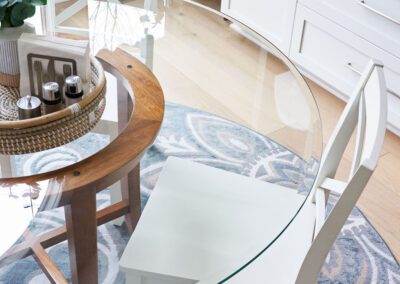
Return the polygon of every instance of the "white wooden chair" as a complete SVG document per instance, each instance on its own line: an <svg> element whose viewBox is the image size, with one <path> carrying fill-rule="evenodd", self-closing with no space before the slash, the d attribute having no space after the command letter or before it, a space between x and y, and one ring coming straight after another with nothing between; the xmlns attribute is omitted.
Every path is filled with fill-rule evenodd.
<svg viewBox="0 0 400 284"><path fill-rule="evenodd" d="M382 148L386 126L387 112L386 88L383 75L383 66L378 62L371 61L363 74L336 127L323 155L317 179L307 199L298 213L292 210L298 210L304 198L292 190L177 158L168 159L145 209L120 261L120 269L126 273L127 283L217 283L224 279L229 283L288 283L307 284L316 282L321 268L329 251L375 168ZM355 152L349 180L345 182L334 179L340 161L347 145L357 125ZM326 217L326 205L330 193L338 195L336 203ZM237 254L240 248L247 247L253 254ZM273 240L293 216L296 216L279 237ZM259 244L262 252L250 263ZM261 245L273 243L262 251ZM267 226L262 226L256 219L261 219ZM249 260L249 264L240 269Z"/></svg>

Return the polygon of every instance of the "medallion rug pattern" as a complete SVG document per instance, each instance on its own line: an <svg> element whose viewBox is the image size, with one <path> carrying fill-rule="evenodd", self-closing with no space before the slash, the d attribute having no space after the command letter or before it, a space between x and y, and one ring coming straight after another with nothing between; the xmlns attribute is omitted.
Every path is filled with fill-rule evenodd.
<svg viewBox="0 0 400 284"><path fill-rule="evenodd" d="M318 164L315 160L307 163L284 147L248 129L216 116L196 110L167 103L163 126L157 139L142 161L141 166L142 183L141 187L142 207L144 207L152 191L166 158L171 155L191 160L292 188L303 194L309 190L317 172ZM383 240L359 210L355 208L341 232L327 258L318 283L400 283L400 267ZM124 283L124 276L118 272L118 261L130 236L124 226L119 227L107 223L98 228L99 267L101 283ZM62 147L62 151L55 152L50 150L43 153L23 156L16 161L20 169L26 172L40 172L42 168L61 163L70 163L84 153L82 149L89 152L105 143L107 138L99 134L88 134L77 141ZM31 256L0 268L0 283L47 283L48 281ZM38 213L31 225L31 232L38 234L62 225L64 221L62 208ZM66 241L48 249L50 255L67 278L70 279L68 252ZM97 197L99 210L109 204L109 190L103 190Z"/></svg>

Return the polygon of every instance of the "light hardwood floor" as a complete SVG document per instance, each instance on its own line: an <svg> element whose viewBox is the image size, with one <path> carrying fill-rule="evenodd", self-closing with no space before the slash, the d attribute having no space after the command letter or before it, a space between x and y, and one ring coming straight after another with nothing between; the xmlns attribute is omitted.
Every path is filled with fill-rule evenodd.
<svg viewBox="0 0 400 284"><path fill-rule="evenodd" d="M236 84L235 79L229 81L229 85L218 82L202 81L202 73L194 68L190 69L184 69L185 61L175 61L168 46L172 46L175 53L185 53L188 49L196 47L202 39L200 35L205 27L200 27L194 32L188 33L188 43L181 42L172 34L164 41L157 42L155 57L155 71L158 76L167 95L167 99L174 100L181 100L185 94L187 104L206 109L213 107L216 113L221 113L228 117L232 114L220 103L208 94L226 92L237 95L236 100L246 105L246 98L242 98L237 90L242 90L243 84ZM362 211L386 241L396 258L400 261L400 176L399 172L400 166L400 138L387 131L386 138L379 165L357 205ZM341 100L311 81L307 80L317 102L322 120L323 142L326 143L345 105ZM266 78L261 86L265 90L270 89L271 76L287 71L278 60L274 60L271 56L268 66L268 72L263 73ZM215 45L210 49L217 54L222 51L218 37L218 23L211 21L208 28L215 29L216 38L207 39L207 45ZM350 143L338 173L339 177L345 179L345 173L349 170L353 143ZM250 44L243 44L239 50L226 50L231 53L246 54L246 58L251 58L255 48ZM298 135L294 132L274 131L274 138L285 137L284 141L288 141L287 135ZM214 8L219 8L219 2L215 0L199 0L197 1ZM245 70L250 69L249 62L240 62L241 57L236 57L237 64ZM254 123L258 126L258 121L247 121L240 116L235 119L244 124ZM270 132L280 128L276 124L263 132ZM72 19L73 26L79 25L80 20ZM187 96L187 90L191 91L192 96ZM264 107L271 104L264 102ZM200 65L201 61L192 63ZM243 96L249 92L241 92ZM193 18L200 16L193 14ZM212 65L210 65L210 69L212 73ZM206 74L208 78L213 76ZM304 145L300 145L301 150Z"/></svg>

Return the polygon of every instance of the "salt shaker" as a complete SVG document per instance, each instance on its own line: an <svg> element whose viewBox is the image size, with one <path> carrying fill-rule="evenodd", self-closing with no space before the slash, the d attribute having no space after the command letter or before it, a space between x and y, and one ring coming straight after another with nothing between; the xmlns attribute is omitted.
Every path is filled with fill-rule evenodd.
<svg viewBox="0 0 400 284"><path fill-rule="evenodd" d="M84 94L82 85L82 81L80 77L75 75L74 75L67 77L65 80L65 102L66 106L69 106L82 100L83 94Z"/></svg>
<svg viewBox="0 0 400 284"><path fill-rule="evenodd" d="M41 116L41 102L39 98L33 96L27 95L27 96L20 98L17 102L18 111L18 115L20 120L32 118Z"/></svg>
<svg viewBox="0 0 400 284"><path fill-rule="evenodd" d="M45 114L47 114L58 111L62 109L62 99L58 83L54 82L48 82L43 85L42 98L44 109Z"/></svg>

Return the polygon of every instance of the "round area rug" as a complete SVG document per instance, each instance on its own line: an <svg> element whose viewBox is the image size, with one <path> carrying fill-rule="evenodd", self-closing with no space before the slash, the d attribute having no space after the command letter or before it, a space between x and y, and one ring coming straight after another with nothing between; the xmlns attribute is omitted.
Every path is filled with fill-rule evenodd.
<svg viewBox="0 0 400 284"><path fill-rule="evenodd" d="M141 164L142 185L141 189L142 207L144 207L167 157L171 155L180 157L289 187L301 192L309 190L315 177L318 166L316 161L307 164L293 153L276 143L247 129L213 115L178 105L167 104L163 126L154 144L145 156ZM400 267L383 240L359 210L355 207L331 250L322 269L318 283L400 283ZM129 238L124 226L118 227L110 224L98 227L99 270L101 283L124 283L124 277L118 270L118 261ZM80 153L75 143L90 143L90 147L84 147L89 150L101 145L109 138L99 134L89 134L63 148L61 152L48 151L38 154L21 156L16 163L18 168L26 172L40 172L43 167L48 167L55 163L70 163L84 153ZM32 257L28 257L0 268L0 283L49 283ZM64 221L63 208L38 213L31 225L33 233L38 234L62 225ZM70 280L69 262L67 244L65 242L48 249L50 255L66 277ZM109 204L108 189L98 194L98 207L103 208Z"/></svg>

